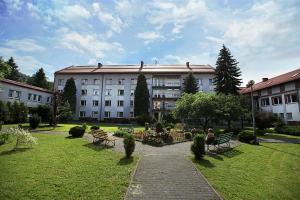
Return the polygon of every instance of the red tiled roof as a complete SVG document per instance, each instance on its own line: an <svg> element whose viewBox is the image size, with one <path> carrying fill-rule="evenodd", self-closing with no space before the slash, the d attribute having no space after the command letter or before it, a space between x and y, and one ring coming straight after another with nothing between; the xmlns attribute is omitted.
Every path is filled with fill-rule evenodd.
<svg viewBox="0 0 300 200"><path fill-rule="evenodd" d="M34 86L28 84L15 81L7 79L1 79L0 81L4 83L10 84L26 88L34 90L44 92L53 94L52 93L52 91L42 88Z"/></svg>
<svg viewBox="0 0 300 200"><path fill-rule="evenodd" d="M264 82L260 82L256 84L254 84L253 89L253 91L257 91L260 90L274 86L292 81L300 79L300 68L297 69L292 71L275 77L271 78ZM251 89L250 88L247 88L243 89L239 92L242 94L250 93L251 91Z"/></svg>
<svg viewBox="0 0 300 200"><path fill-rule="evenodd" d="M141 73L139 72L148 73L186 73L190 72L197 73L215 73L215 69L209 65L189 65L189 69L186 65L160 65L156 64L158 65L144 65L142 69L141 70L140 65L103 65L103 66L99 68L96 66L71 66L55 72L55 74L80 74L101 73Z"/></svg>

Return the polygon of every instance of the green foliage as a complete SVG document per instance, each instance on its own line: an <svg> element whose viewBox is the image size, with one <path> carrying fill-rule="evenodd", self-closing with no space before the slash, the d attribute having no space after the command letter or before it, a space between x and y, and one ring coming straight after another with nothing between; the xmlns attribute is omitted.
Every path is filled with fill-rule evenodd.
<svg viewBox="0 0 300 200"><path fill-rule="evenodd" d="M145 123L149 123L151 121L151 117L148 115L144 114L140 116L137 116L136 119L137 124L138 124L142 126L146 125L145 124Z"/></svg>
<svg viewBox="0 0 300 200"><path fill-rule="evenodd" d="M72 120L72 116L73 116L71 108L69 103L68 102L67 100L66 102L62 102L61 105L58 106L58 120L61 122L67 122L71 120Z"/></svg>
<svg viewBox="0 0 300 200"><path fill-rule="evenodd" d="M23 102L20 103L16 101L12 102L14 103L8 102L4 102L0 101L0 121L2 121L5 123L23 123L27 121L28 109Z"/></svg>
<svg viewBox="0 0 300 200"><path fill-rule="evenodd" d="M32 77L32 85L43 88L47 89L51 89L49 87L49 85L47 81L46 76L44 72L43 68L40 68Z"/></svg>
<svg viewBox="0 0 300 200"><path fill-rule="evenodd" d="M258 129L264 130L264 129L272 127L274 124L274 123L278 121L278 118L277 117L272 114L274 113L264 112L257 112L255 115L255 123Z"/></svg>
<svg viewBox="0 0 300 200"><path fill-rule="evenodd" d="M8 76L9 73L10 75L11 67L4 61L3 57L0 56L0 79Z"/></svg>
<svg viewBox="0 0 300 200"><path fill-rule="evenodd" d="M184 88L184 93L190 93L194 94L198 92L198 86L197 81L193 75L192 73L189 73L187 77L185 79L183 84Z"/></svg>
<svg viewBox="0 0 300 200"><path fill-rule="evenodd" d="M216 75L214 79L214 84L216 85L215 90L218 94L221 93L228 95L226 94L238 94L239 87L241 83L241 79L239 78L241 75L240 69L238 67L238 62L233 57L231 54L230 50L223 45L222 48L219 53L218 58L216 62Z"/></svg>
<svg viewBox="0 0 300 200"><path fill-rule="evenodd" d="M149 92L145 76L142 74L138 75L137 84L134 95L134 110L135 116L139 117L140 116L148 116L149 112L150 103L149 100Z"/></svg>
<svg viewBox="0 0 300 200"><path fill-rule="evenodd" d="M190 132L185 132L185 139L190 140L192 139L192 133Z"/></svg>
<svg viewBox="0 0 300 200"><path fill-rule="evenodd" d="M72 137L83 137L84 133L85 133L85 129L81 126L74 126L76 127L72 127L69 131L69 135L72 135Z"/></svg>
<svg viewBox="0 0 300 200"><path fill-rule="evenodd" d="M88 124L84 123L82 124L82 128L84 128L84 130L87 130L87 125Z"/></svg>
<svg viewBox="0 0 300 200"><path fill-rule="evenodd" d="M257 129L256 128L255 133L257 136L261 136L265 135L266 132L265 129Z"/></svg>
<svg viewBox="0 0 300 200"><path fill-rule="evenodd" d="M192 94L183 94L176 102L175 107L172 112L175 118L191 118L192 103L195 101L196 96Z"/></svg>
<svg viewBox="0 0 300 200"><path fill-rule="evenodd" d="M90 127L91 130L97 130L101 128L98 126L94 126L96 125Z"/></svg>
<svg viewBox="0 0 300 200"><path fill-rule="evenodd" d="M117 137L124 137L129 134L127 133L129 132L122 130L118 130L116 131L115 131L113 135Z"/></svg>
<svg viewBox="0 0 300 200"><path fill-rule="evenodd" d="M277 126L275 127L275 131L280 134L292 135L296 136L300 136L300 127L294 126L286 126L284 123L284 126Z"/></svg>
<svg viewBox="0 0 300 200"><path fill-rule="evenodd" d="M149 135L144 136L142 143L144 144L148 144L153 146L157 146L160 147L164 145L164 142L161 136L152 134L147 134Z"/></svg>
<svg viewBox="0 0 300 200"><path fill-rule="evenodd" d="M128 157L129 159L134 151L135 147L135 140L133 136L134 135L126 135L123 142L124 143L124 147L127 159Z"/></svg>
<svg viewBox="0 0 300 200"><path fill-rule="evenodd" d="M173 143L173 139L174 140L172 136L167 132L163 132L163 134L162 132L160 136L164 143L169 144Z"/></svg>
<svg viewBox="0 0 300 200"><path fill-rule="evenodd" d="M6 131L0 131L0 145L2 145L8 142L10 138L10 134Z"/></svg>
<svg viewBox="0 0 300 200"><path fill-rule="evenodd" d="M8 135L7 137L6 135L6 142L10 142L14 141L13 139L17 140L16 141L16 143L15 148L24 147L32 147L32 145L37 144L37 138L33 137L29 131L21 128L10 128L1 133L1 134Z"/></svg>
<svg viewBox="0 0 300 200"><path fill-rule="evenodd" d="M34 114L29 118L29 122L31 129L36 129L38 126L41 120L40 116L38 114Z"/></svg>
<svg viewBox="0 0 300 200"><path fill-rule="evenodd" d="M47 123L51 124L52 120L53 111L51 107L47 105L39 105L39 106L35 108L31 108L30 111L31 114L35 114L35 113L39 115L41 118L41 122L46 123Z"/></svg>
<svg viewBox="0 0 300 200"><path fill-rule="evenodd" d="M163 123L158 122L156 125L156 130L155 128L156 132L156 133L160 133L164 132L164 130L162 124Z"/></svg>
<svg viewBox="0 0 300 200"><path fill-rule="evenodd" d="M68 79L65 85L63 93L63 102L68 102L70 106L72 113L75 114L76 110L76 88L75 81L73 77L69 78L71 79Z"/></svg>
<svg viewBox="0 0 300 200"><path fill-rule="evenodd" d="M15 62L13 57L9 57L11 58L7 61L6 60L6 64L10 67L9 73L6 74L5 78L8 79L16 81L21 81L20 74L18 67L18 66Z"/></svg>
<svg viewBox="0 0 300 200"><path fill-rule="evenodd" d="M145 131L148 131L149 129L149 123L147 121L145 124Z"/></svg>
<svg viewBox="0 0 300 200"><path fill-rule="evenodd" d="M0 102L0 121L5 122L5 123L9 122L9 115L7 105L5 102L1 101Z"/></svg>
<svg viewBox="0 0 300 200"><path fill-rule="evenodd" d="M238 134L238 140L241 142L252 144L253 142L254 144L255 138L252 132L250 131L242 131L242 132Z"/></svg>
<svg viewBox="0 0 300 200"><path fill-rule="evenodd" d="M205 136L202 134L198 134L194 137L193 144L191 146L191 150L193 153L195 157L196 158L194 159L201 160L205 154Z"/></svg>

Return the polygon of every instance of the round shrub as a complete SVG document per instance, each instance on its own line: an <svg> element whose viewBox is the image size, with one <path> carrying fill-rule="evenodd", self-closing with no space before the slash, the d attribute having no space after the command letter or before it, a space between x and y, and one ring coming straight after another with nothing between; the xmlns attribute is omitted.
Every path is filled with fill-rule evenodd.
<svg viewBox="0 0 300 200"><path fill-rule="evenodd" d="M247 143L251 144L255 142L255 138L252 133L252 132L243 131L239 134L238 135L238 140L241 142Z"/></svg>
<svg viewBox="0 0 300 200"><path fill-rule="evenodd" d="M190 140L192 139L192 133L190 132L186 132L185 135L185 139Z"/></svg>
<svg viewBox="0 0 300 200"><path fill-rule="evenodd" d="M37 114L33 114L31 118L29 120L30 128L32 129L36 129L38 126L41 120L40 116Z"/></svg>
<svg viewBox="0 0 300 200"><path fill-rule="evenodd" d="M126 157L127 158L129 158L132 154L134 152L135 146L135 140L133 136L134 135L126 135L123 142L124 144L125 151Z"/></svg>
<svg viewBox="0 0 300 200"><path fill-rule="evenodd" d="M197 134L194 138L193 144L191 146L191 150L193 153L195 157L195 159L200 160L204 156L205 152L205 136L202 134Z"/></svg>
<svg viewBox="0 0 300 200"><path fill-rule="evenodd" d="M91 126L90 130L91 128L92 132L93 130L97 130L101 127L97 126Z"/></svg>
<svg viewBox="0 0 300 200"><path fill-rule="evenodd" d="M71 137L83 137L84 133L85 133L85 129L81 126L76 126L74 127L73 127L69 130L69 134L73 136Z"/></svg>
<svg viewBox="0 0 300 200"><path fill-rule="evenodd" d="M115 131L113 135L117 137L124 137L129 134L127 133L129 132L127 132L123 130L117 130L116 133Z"/></svg>

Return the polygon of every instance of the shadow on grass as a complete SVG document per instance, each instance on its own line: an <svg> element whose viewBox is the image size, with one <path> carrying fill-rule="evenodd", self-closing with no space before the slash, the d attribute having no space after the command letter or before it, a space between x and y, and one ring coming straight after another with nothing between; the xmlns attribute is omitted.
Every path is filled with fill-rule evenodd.
<svg viewBox="0 0 300 200"><path fill-rule="evenodd" d="M227 149L226 150L226 151L221 152L221 156L222 155L228 158L233 158L231 157L237 156L243 153L243 152L233 148L229 148Z"/></svg>
<svg viewBox="0 0 300 200"><path fill-rule="evenodd" d="M128 158L125 157L121 158L117 164L120 165L126 165L131 164L134 160L134 158L132 157Z"/></svg>
<svg viewBox="0 0 300 200"><path fill-rule="evenodd" d="M111 146L106 146L103 144L96 144L92 143L88 143L83 145L85 147L87 147L93 150L97 151L101 151L107 149L114 148Z"/></svg>
<svg viewBox="0 0 300 200"><path fill-rule="evenodd" d="M23 152L30 150L32 148L15 148L13 149L1 152L0 155L0 156L9 155L10 155Z"/></svg>
<svg viewBox="0 0 300 200"><path fill-rule="evenodd" d="M298 154L293 153L285 151L280 150L272 147L265 146L261 144L260 145L260 146L271 149L277 151L291 155L296 157L300 157L300 155Z"/></svg>
<svg viewBox="0 0 300 200"><path fill-rule="evenodd" d="M198 164L206 168L212 168L216 166L208 160L205 159L197 160L194 158L192 159L194 163Z"/></svg>
<svg viewBox="0 0 300 200"><path fill-rule="evenodd" d="M208 152L207 155L208 156L218 160L222 160L223 162L223 159L220 155L215 152Z"/></svg>

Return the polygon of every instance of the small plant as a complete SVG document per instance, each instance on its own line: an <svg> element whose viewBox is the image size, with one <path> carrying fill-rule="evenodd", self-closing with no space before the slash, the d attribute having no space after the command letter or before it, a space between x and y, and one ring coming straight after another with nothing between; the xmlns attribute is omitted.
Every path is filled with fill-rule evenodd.
<svg viewBox="0 0 300 200"><path fill-rule="evenodd" d="M255 137L254 137L252 132L244 131L243 131L239 134L238 135L238 140L241 142L252 144L255 143Z"/></svg>
<svg viewBox="0 0 300 200"><path fill-rule="evenodd" d="M98 126L94 126L96 125L90 127L92 128L90 128L93 132L93 130L97 130L101 128Z"/></svg>
<svg viewBox="0 0 300 200"><path fill-rule="evenodd" d="M84 123L83 122L82 127L85 131L87 129L87 125L88 124Z"/></svg>
<svg viewBox="0 0 300 200"><path fill-rule="evenodd" d="M8 142L9 140L9 138L10 134L5 131L1 132L0 133L0 145L2 145Z"/></svg>
<svg viewBox="0 0 300 200"><path fill-rule="evenodd" d="M31 129L36 129L38 126L41 120L40 116L37 114L33 114L31 118L30 117L29 122Z"/></svg>
<svg viewBox="0 0 300 200"><path fill-rule="evenodd" d="M174 127L174 129L179 130L183 130L184 128L184 124L180 123L176 123Z"/></svg>
<svg viewBox="0 0 300 200"><path fill-rule="evenodd" d="M116 133L115 131L113 135L117 137L124 137L129 134L127 133L129 132L127 132L123 130L117 130Z"/></svg>
<svg viewBox="0 0 300 200"><path fill-rule="evenodd" d="M205 153L205 138L203 134L197 134L194 138L193 144L191 146L191 150L193 153L195 157L195 159L199 160L202 159Z"/></svg>
<svg viewBox="0 0 300 200"><path fill-rule="evenodd" d="M158 122L156 125L156 133L160 133L164 132L164 130L162 124L163 123Z"/></svg>
<svg viewBox="0 0 300 200"><path fill-rule="evenodd" d="M3 121L0 121L0 132L2 129Z"/></svg>
<svg viewBox="0 0 300 200"><path fill-rule="evenodd" d="M185 135L185 139L190 140L192 139L192 133L190 132L186 132Z"/></svg>
<svg viewBox="0 0 300 200"><path fill-rule="evenodd" d="M83 137L84 133L85 133L85 129L81 126L74 126L76 127L72 127L69 131L69 135L72 135L72 137Z"/></svg>
<svg viewBox="0 0 300 200"><path fill-rule="evenodd" d="M131 156L134 151L135 147L135 140L133 136L134 135L126 135L123 142L124 144L125 151L126 155L126 158L130 158Z"/></svg>
<svg viewBox="0 0 300 200"><path fill-rule="evenodd" d="M163 132L160 136L164 143L170 144L173 143L173 138L169 133L165 132Z"/></svg>
<svg viewBox="0 0 300 200"><path fill-rule="evenodd" d="M9 141L10 139L10 137L15 138L16 138L16 143L15 148L18 148L22 146L28 146L32 147L33 144L37 144L37 138L33 137L29 131L21 128L12 128L8 129L4 132L0 133L7 136L4 136L6 140L5 142ZM13 141L12 139L11 141Z"/></svg>
<svg viewBox="0 0 300 200"><path fill-rule="evenodd" d="M148 131L149 129L149 123L147 122L145 122L145 131Z"/></svg>

